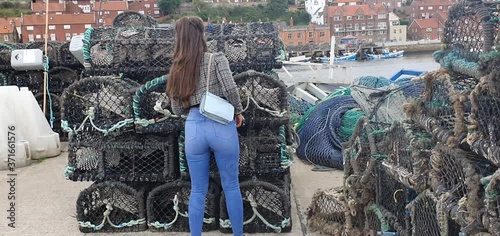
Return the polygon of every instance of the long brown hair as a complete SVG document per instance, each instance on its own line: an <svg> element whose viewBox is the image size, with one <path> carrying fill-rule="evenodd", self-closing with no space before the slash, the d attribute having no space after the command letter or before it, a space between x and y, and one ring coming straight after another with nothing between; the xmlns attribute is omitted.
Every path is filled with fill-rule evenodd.
<svg viewBox="0 0 500 236"><path fill-rule="evenodd" d="M182 101L183 108L187 108L190 106L189 101L196 88L198 78L200 74L201 65L204 54L207 50L207 43L203 33L205 31L202 19L198 17L181 17L176 23L175 28L176 32L175 49L173 59L173 63L171 67L167 84L166 93L170 98Z"/></svg>

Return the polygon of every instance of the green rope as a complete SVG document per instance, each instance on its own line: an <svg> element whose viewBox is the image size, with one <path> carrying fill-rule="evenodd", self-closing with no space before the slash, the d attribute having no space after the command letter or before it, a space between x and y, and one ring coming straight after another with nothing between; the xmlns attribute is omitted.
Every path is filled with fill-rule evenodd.
<svg viewBox="0 0 500 236"><path fill-rule="evenodd" d="M373 131L369 133L372 135L376 135L385 134L385 130L373 130Z"/></svg>
<svg viewBox="0 0 500 236"><path fill-rule="evenodd" d="M83 50L82 48L84 59L86 62L90 62L91 58L90 53L91 42L91 37L93 30L92 26L85 31L83 40Z"/></svg>
<svg viewBox="0 0 500 236"><path fill-rule="evenodd" d="M346 111L342 119L341 126L338 130L338 134L343 138L348 141L352 135L353 134L359 119L363 116L367 115L364 112L357 108Z"/></svg>
<svg viewBox="0 0 500 236"><path fill-rule="evenodd" d="M279 135L282 139L282 141L280 144L281 165L281 166L284 170L285 169L291 166L292 162L290 160L290 156L286 148L286 132L285 125L281 125L279 128Z"/></svg>
<svg viewBox="0 0 500 236"><path fill-rule="evenodd" d="M4 80L3 81L3 86L8 86L8 82L7 78L4 74L0 72L0 79Z"/></svg>
<svg viewBox="0 0 500 236"><path fill-rule="evenodd" d="M385 232L388 232L390 229L389 225L385 219L382 213L378 207L378 205L374 203L372 203L369 207L369 209L375 213L381 224L381 230Z"/></svg>
<svg viewBox="0 0 500 236"><path fill-rule="evenodd" d="M135 94L133 98L133 103L134 117L139 118L141 114L140 111L140 103L142 95L146 92L150 90L160 84L166 83L168 79L167 76L162 76L149 81L138 89Z"/></svg>

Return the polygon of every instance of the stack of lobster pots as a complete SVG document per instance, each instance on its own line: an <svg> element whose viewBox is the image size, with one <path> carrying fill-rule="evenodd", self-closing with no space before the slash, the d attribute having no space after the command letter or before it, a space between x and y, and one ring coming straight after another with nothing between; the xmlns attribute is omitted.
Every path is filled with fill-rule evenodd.
<svg viewBox="0 0 500 236"><path fill-rule="evenodd" d="M168 79L167 75L171 60L175 32L170 28L155 28L147 27L151 22L139 13L128 12L115 23L121 27L88 29L84 36L84 56L87 65L86 72L89 76L83 78L66 88L61 98L61 117L62 129L69 134L69 156L65 174L68 180L91 182L90 186L81 192L77 201L77 221L82 232L124 232L148 230L152 231L189 232L188 217L188 205L190 194L190 183L184 148L184 124L185 118L172 113L169 99L164 92ZM244 202L245 232L286 232L291 229L290 176L289 168L291 163L290 146L293 142L287 104L287 94L284 84L269 75L270 69L279 65L275 58L279 50L279 39L276 25L271 23L249 23L245 24L214 24L207 28L208 41L218 46L211 50L224 52L229 60L239 89L244 110L245 124L238 129L240 144L240 185ZM209 190L207 195L203 231L218 231L230 234L231 229L218 170L212 157ZM247 30L259 26L269 30L259 35ZM238 27L248 29L235 36L230 30ZM242 56L238 49L248 53L235 64L233 58ZM224 37L215 31L228 32ZM135 27L124 27L125 21Z"/></svg>

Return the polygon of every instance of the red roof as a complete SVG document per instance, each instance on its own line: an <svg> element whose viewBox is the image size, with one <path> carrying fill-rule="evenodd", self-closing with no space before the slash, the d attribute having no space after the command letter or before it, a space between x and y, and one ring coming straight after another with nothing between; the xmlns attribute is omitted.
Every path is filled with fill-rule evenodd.
<svg viewBox="0 0 500 236"><path fill-rule="evenodd" d="M21 18L19 17L10 17L5 19L9 20L8 21L10 25L10 23L13 19L15 23L15 26L21 26Z"/></svg>
<svg viewBox="0 0 500 236"><path fill-rule="evenodd" d="M437 18L432 18L428 19L414 19L414 22L413 20L412 25L415 24L417 24L417 26L423 29L428 28L432 28L434 29L439 28L439 24L440 24Z"/></svg>
<svg viewBox="0 0 500 236"><path fill-rule="evenodd" d="M64 12L65 10L65 4L63 3L49 3L49 12ZM32 3L32 12L45 12L46 8L46 4L43 2L34 2L36 3Z"/></svg>
<svg viewBox="0 0 500 236"><path fill-rule="evenodd" d="M418 6L450 6L454 4L451 0L414 0L411 5Z"/></svg>
<svg viewBox="0 0 500 236"><path fill-rule="evenodd" d="M87 13L85 14L49 14L49 24L53 25L72 24L90 24L95 23L94 13ZM45 15L23 15L23 20L22 18L23 25L29 26L34 25L45 25Z"/></svg>
<svg viewBox="0 0 500 236"><path fill-rule="evenodd" d="M7 18L0 18L0 34L9 34L13 33L13 27L10 20Z"/></svg>
<svg viewBox="0 0 500 236"><path fill-rule="evenodd" d="M372 8L370 5L358 5L350 6L346 5L342 6L328 6L328 16L330 17L334 16L336 11L340 11L341 12L343 16L356 16L358 11L364 12L360 14L365 15L377 15L381 8L385 8L386 7L382 4L374 4Z"/></svg>
<svg viewBox="0 0 500 236"><path fill-rule="evenodd" d="M97 10L101 7L101 11L124 11L128 10L128 6L127 1L110 1L106 2L102 2L102 7L101 5L100 7L100 3L95 2L93 6L93 9Z"/></svg>

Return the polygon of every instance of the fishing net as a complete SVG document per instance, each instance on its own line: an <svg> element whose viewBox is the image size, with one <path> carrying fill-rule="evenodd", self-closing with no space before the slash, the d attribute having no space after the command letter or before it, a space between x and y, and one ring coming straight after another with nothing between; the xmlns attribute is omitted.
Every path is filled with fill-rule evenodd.
<svg viewBox="0 0 500 236"><path fill-rule="evenodd" d="M362 85L355 84L351 86L351 95L363 112L369 116L373 120L380 122L385 122L389 123L402 120L405 118L402 108L404 104L408 101L401 88L394 84L389 84L388 86L375 88L363 86ZM378 85L384 85L383 83Z"/></svg>
<svg viewBox="0 0 500 236"><path fill-rule="evenodd" d="M292 227L291 214L290 189L290 180L288 175L282 179L276 180L276 178L272 178L264 180L258 180L255 178L248 180L240 179L240 188L243 199L243 207L244 233L266 233L270 232L279 233L285 233L290 232ZM226 201L224 193L222 192L220 204L220 231L223 233L232 233L231 224L226 207Z"/></svg>
<svg viewBox="0 0 500 236"><path fill-rule="evenodd" d="M482 217L478 219L481 220L483 225L490 233L494 234L498 234L500 226L500 199L499 195L500 191L500 170L497 170L494 174L483 178L480 180L482 185L484 185L485 193L484 203L485 205L482 211Z"/></svg>
<svg viewBox="0 0 500 236"><path fill-rule="evenodd" d="M147 217L149 229L155 232L189 232L189 215L188 208L191 191L190 181L179 180L161 185L153 189L149 194L147 198ZM219 214L220 188L212 180L209 183L205 204L205 210L202 230L203 232L220 229L217 221L219 218Z"/></svg>
<svg viewBox="0 0 500 236"><path fill-rule="evenodd" d="M297 151L298 157L318 165L337 168L343 168L342 145L346 140L341 137L338 133L338 129L341 125L344 113L359 106L351 96L337 96L324 101L315 106L314 110L308 115L307 120L298 132L300 142Z"/></svg>
<svg viewBox="0 0 500 236"><path fill-rule="evenodd" d="M81 192L80 193L76 202L77 208L77 218L79 226L81 232L86 233L97 232L132 232L143 231L147 229L146 220L146 211L144 201L145 188L141 188L135 189L123 183L117 182L107 182L95 183Z"/></svg>
<svg viewBox="0 0 500 236"><path fill-rule="evenodd" d="M83 65L78 61L70 51L69 49L70 45L71 42L65 42L59 47L58 54L58 59L60 66L62 66L74 69L83 69Z"/></svg>
<svg viewBox="0 0 500 236"><path fill-rule="evenodd" d="M157 23L153 24L148 17L140 13L132 11L126 11L117 15L113 20L113 24L112 24L114 28L123 27L151 27L155 25Z"/></svg>
<svg viewBox="0 0 500 236"><path fill-rule="evenodd" d="M424 89L424 85L423 81L413 80L413 78L403 78L395 81L394 83L399 86L402 90L405 97L410 98L418 98L423 93Z"/></svg>
<svg viewBox="0 0 500 236"><path fill-rule="evenodd" d="M68 87L79 79L79 76L76 71L66 67L54 67L48 71L49 75L48 85L50 93L52 93L60 96L63 92L64 89L68 88ZM43 86L39 89L43 91Z"/></svg>
<svg viewBox="0 0 500 236"><path fill-rule="evenodd" d="M102 135L94 132L80 132L82 133L69 134L68 143L68 164L64 172L66 179L73 181L93 181L104 178L100 173L99 166L102 161L102 155L97 144L100 144L103 140Z"/></svg>
<svg viewBox="0 0 500 236"><path fill-rule="evenodd" d="M353 84L362 86L366 87L375 88L379 88L387 86L393 83L388 79L382 76L362 76L358 78L356 78L353 82Z"/></svg>
<svg viewBox="0 0 500 236"><path fill-rule="evenodd" d="M469 132L467 140L470 145L472 150L491 161L496 165L500 165L500 116L499 118L500 110L500 97L492 96L487 80L483 78L480 84L475 88L470 97L472 104L472 113L470 116L471 124L469 127Z"/></svg>
<svg viewBox="0 0 500 236"><path fill-rule="evenodd" d="M303 115L307 112L307 110L313 106L312 104L290 94L288 96L288 109L290 116L290 120L292 124L297 124L300 120Z"/></svg>
<svg viewBox="0 0 500 236"><path fill-rule="evenodd" d="M251 127L255 125L262 126L262 125L272 127L272 126L281 125L273 121L284 122L280 124L288 124L289 120L287 112L288 104L288 93L285 86L281 81L273 79L272 77L266 74L250 70L236 75L235 74L234 79L238 87L243 108L243 115L247 121L245 122Z"/></svg>
<svg viewBox="0 0 500 236"><path fill-rule="evenodd" d="M453 146L457 146L466 137L467 127L470 124L467 118L471 111L471 105L468 97L470 93L474 88L478 81L476 79L456 73L450 73L442 69L425 74L422 78L425 84L424 92L421 99L417 100L406 106L405 111L408 117L412 117L415 121L420 122L420 125L427 128L428 130L435 131L432 125L436 125L443 131L449 131L447 135L442 135L439 140ZM416 118L420 115L426 117L424 122ZM434 122L429 122L430 119Z"/></svg>
<svg viewBox="0 0 500 236"><path fill-rule="evenodd" d="M412 232L412 236L431 236L454 235L459 235L460 231L460 226L453 221L447 218L443 204L435 197L431 191L427 190L417 196L407 207L411 216Z"/></svg>
<svg viewBox="0 0 500 236"><path fill-rule="evenodd" d="M481 196L485 195L483 189L481 189L480 178L493 174L494 170L489 162L470 152L467 152L460 149L453 149L438 143L433 151L431 158L431 163L430 184L433 190L440 198L444 207L447 209L447 214L462 227L463 232L467 233L471 230L478 230L473 227L467 227L478 223L478 212L482 204Z"/></svg>
<svg viewBox="0 0 500 236"><path fill-rule="evenodd" d="M427 178L430 170L429 166L431 151L434 147L435 141L430 133L415 124L409 123L405 123L395 122L386 133L385 140L388 151L388 155L381 164L384 176L389 176L399 182L406 187L421 192L428 188Z"/></svg>
<svg viewBox="0 0 500 236"><path fill-rule="evenodd" d="M344 235L361 236L364 222L363 223L361 211L356 213L357 214L352 215L347 201L341 190L335 189L328 189L326 190L318 189L313 196L312 201L307 210L307 218L309 229L314 232L334 236Z"/></svg>
<svg viewBox="0 0 500 236"><path fill-rule="evenodd" d="M149 81L137 89L132 101L136 126L135 131L138 133L156 133L167 134L184 130L184 122L182 118L173 114L170 108L170 101L165 92L167 80L166 75Z"/></svg>
<svg viewBox="0 0 500 236"><path fill-rule="evenodd" d="M29 43L26 47L26 49L40 49L43 53L44 55L48 57L49 61L49 65L50 67L57 66L60 64L59 57L59 52L60 48L63 43L64 42L50 41L47 44L47 54L45 54L45 43L43 42L35 42Z"/></svg>
<svg viewBox="0 0 500 236"><path fill-rule="evenodd" d="M74 83L65 90L61 97L61 116L63 129L67 132L78 132L88 127L96 132L100 132L104 135L112 134L118 134L122 131L133 130L133 120L132 97L134 87L125 81L118 78L110 77L88 77L80 80Z"/></svg>

